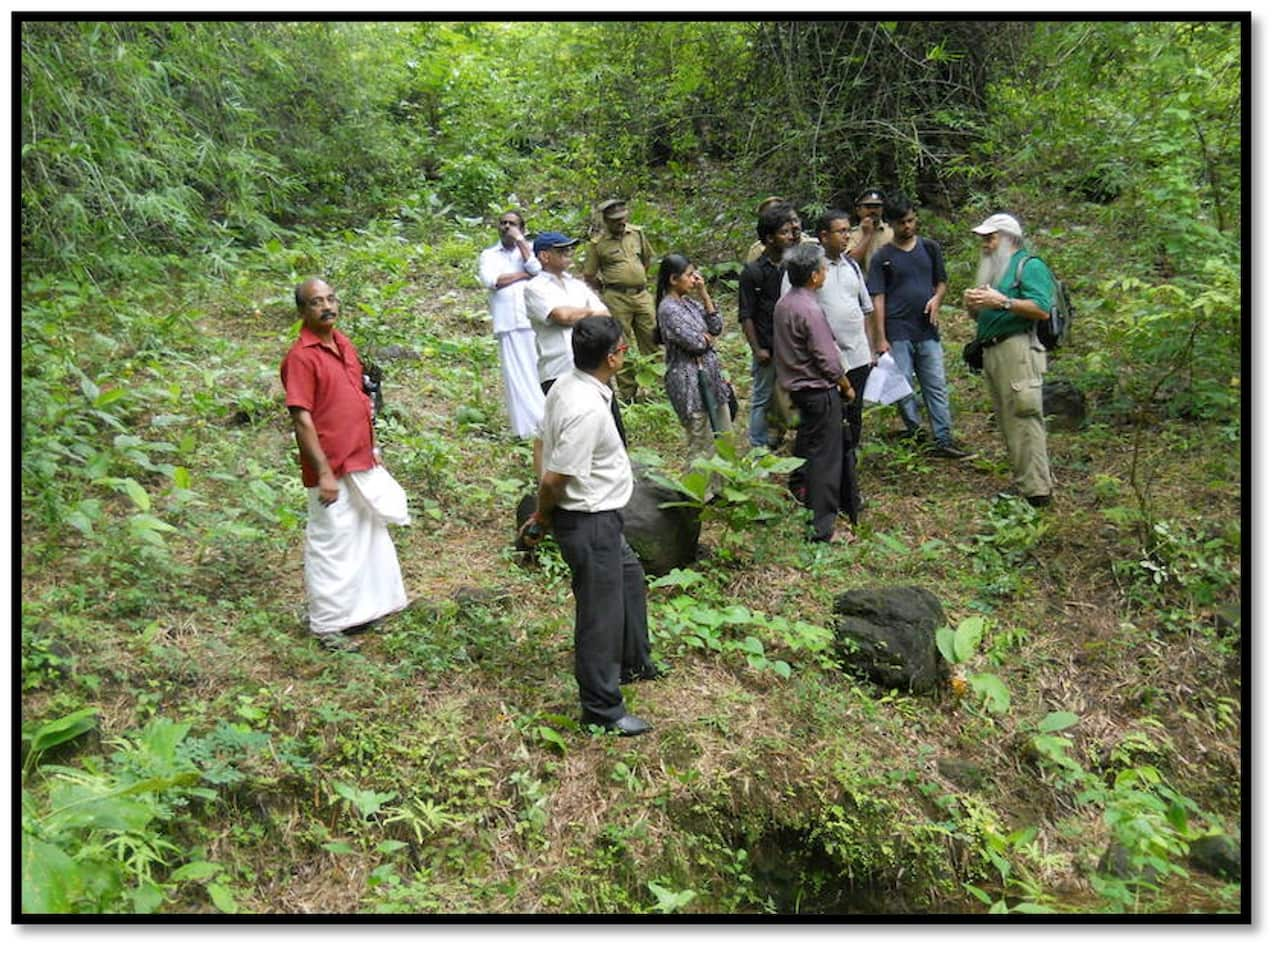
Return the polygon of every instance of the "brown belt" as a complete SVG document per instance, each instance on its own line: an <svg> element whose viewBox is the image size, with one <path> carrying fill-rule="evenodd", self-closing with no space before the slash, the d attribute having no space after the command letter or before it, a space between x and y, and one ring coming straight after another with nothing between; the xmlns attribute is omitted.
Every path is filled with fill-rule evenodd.
<svg viewBox="0 0 1280 954"><path fill-rule="evenodd" d="M646 286L642 285L631 285L609 284L603 284L604 290L609 291L639 292L645 290Z"/></svg>

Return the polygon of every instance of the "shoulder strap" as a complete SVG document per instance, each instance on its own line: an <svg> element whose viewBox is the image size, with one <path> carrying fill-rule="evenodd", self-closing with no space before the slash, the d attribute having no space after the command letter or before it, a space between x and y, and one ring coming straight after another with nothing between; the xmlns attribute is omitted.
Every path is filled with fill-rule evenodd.
<svg viewBox="0 0 1280 954"><path fill-rule="evenodd" d="M941 253L940 245L936 241L922 236L920 240L924 246L931 261L931 267L935 273L939 269L939 257Z"/></svg>
<svg viewBox="0 0 1280 954"><path fill-rule="evenodd" d="M1022 284L1021 280L1024 268L1028 261L1033 259L1044 260L1038 256L1032 255L1028 253L1019 262L1016 268L1015 275L1015 287L1022 289Z"/></svg>

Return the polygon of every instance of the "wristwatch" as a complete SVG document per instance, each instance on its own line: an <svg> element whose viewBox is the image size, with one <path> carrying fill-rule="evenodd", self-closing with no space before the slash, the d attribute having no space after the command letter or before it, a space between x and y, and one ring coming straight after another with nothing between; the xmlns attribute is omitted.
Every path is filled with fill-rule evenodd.
<svg viewBox="0 0 1280 954"><path fill-rule="evenodd" d="M1012 309L1013 300L1009 297L1006 296L1002 306L1003 309L1011 311Z"/></svg>

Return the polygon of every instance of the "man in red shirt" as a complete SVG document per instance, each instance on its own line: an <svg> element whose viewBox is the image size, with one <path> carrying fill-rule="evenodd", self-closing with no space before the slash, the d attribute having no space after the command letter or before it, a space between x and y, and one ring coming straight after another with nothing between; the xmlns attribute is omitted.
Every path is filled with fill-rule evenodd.
<svg viewBox="0 0 1280 954"><path fill-rule="evenodd" d="M399 565L386 524L409 524L405 493L382 466L374 441L371 403L363 388L362 365L352 342L335 327L340 307L332 287L315 277L296 286L295 299L302 326L299 337L284 358L280 371L299 449L303 483L308 492L308 517L304 553L304 569L311 631L330 649L348 645L340 637L408 605Z"/></svg>

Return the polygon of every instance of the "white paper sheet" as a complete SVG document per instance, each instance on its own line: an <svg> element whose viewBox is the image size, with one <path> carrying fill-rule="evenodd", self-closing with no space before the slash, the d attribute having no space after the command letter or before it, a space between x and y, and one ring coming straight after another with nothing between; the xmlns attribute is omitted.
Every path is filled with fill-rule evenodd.
<svg viewBox="0 0 1280 954"><path fill-rule="evenodd" d="M879 404L892 404L912 393L912 386L905 376L898 370L890 354L886 353L880 357L868 376L864 393L864 401Z"/></svg>

